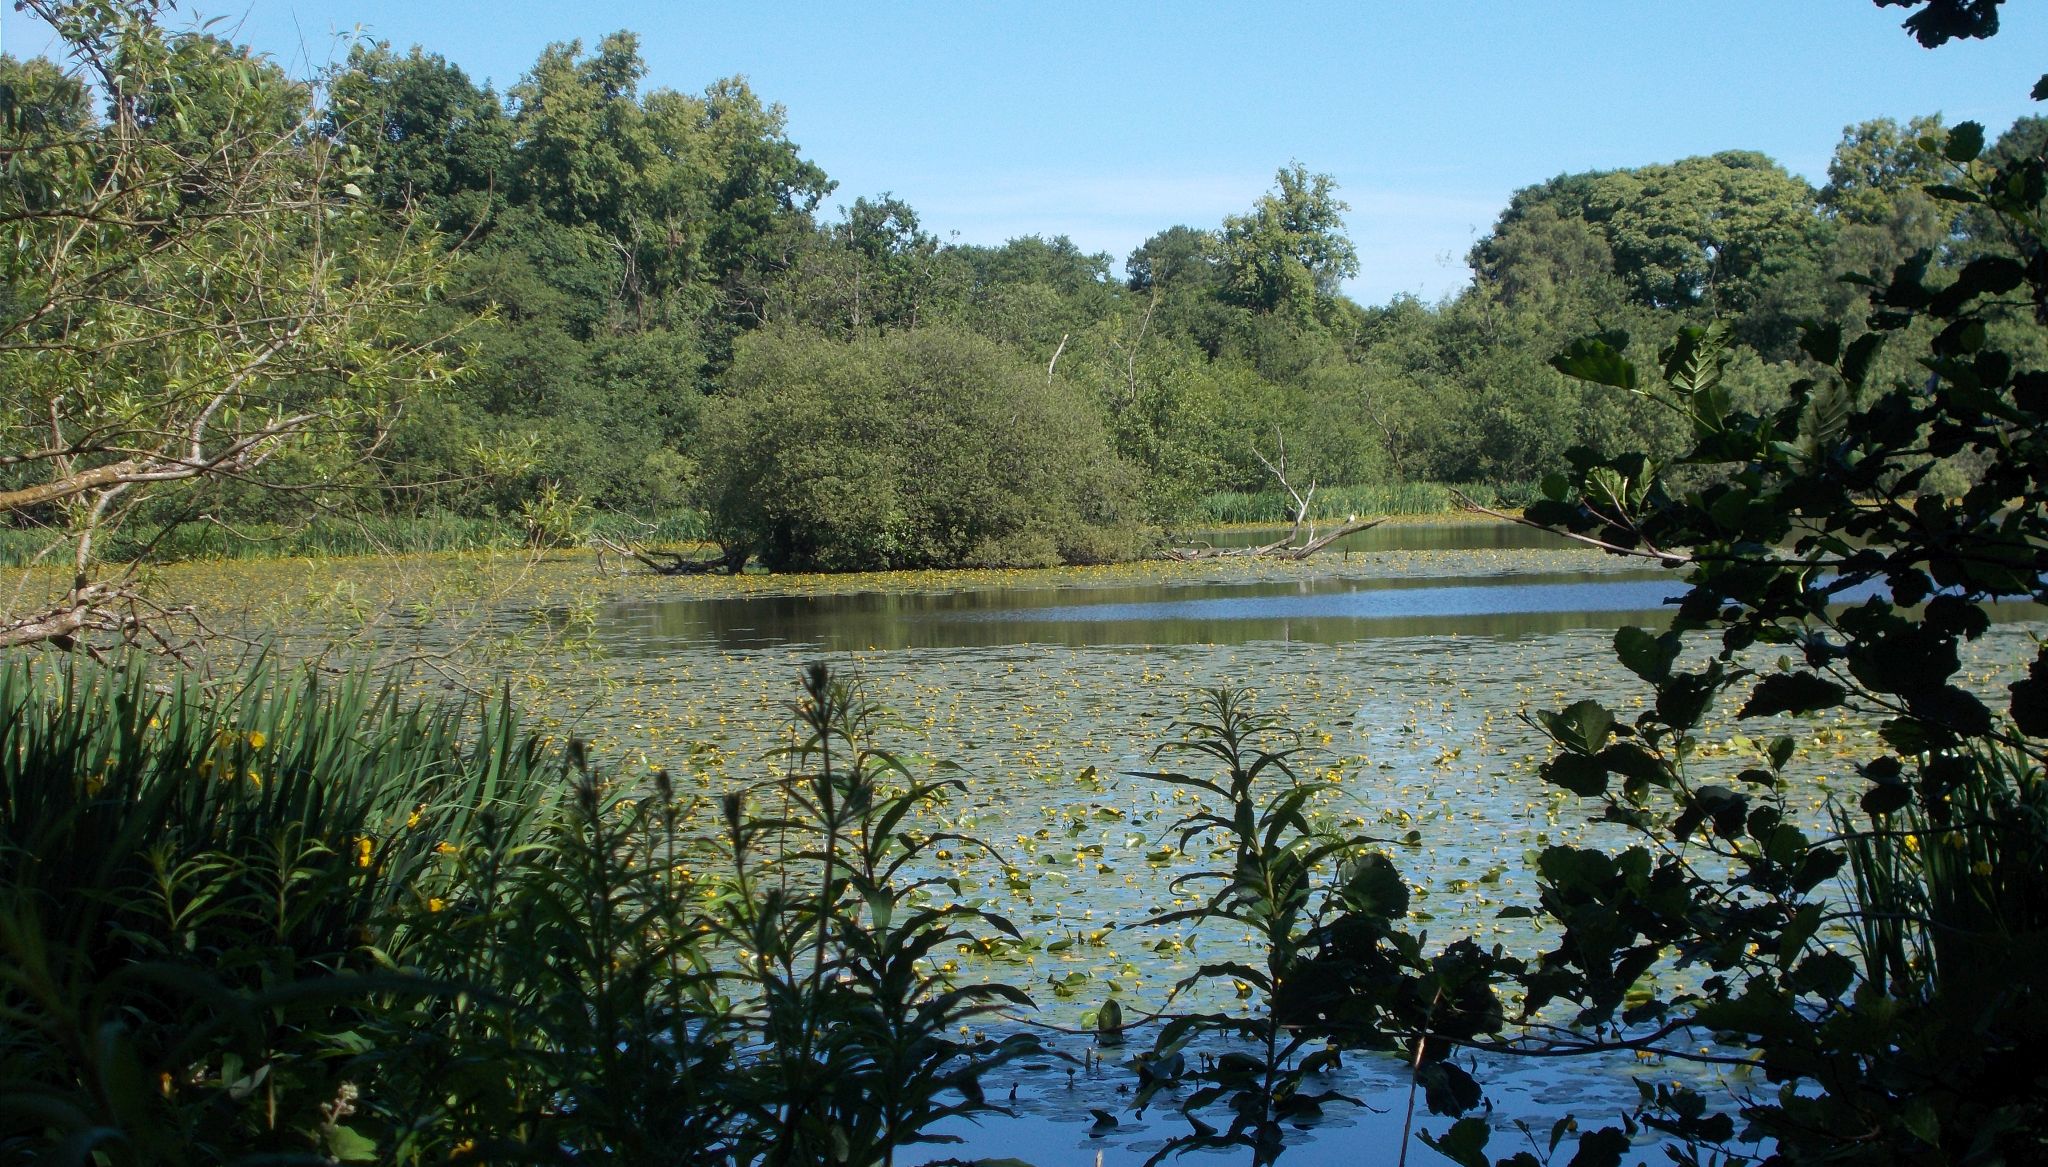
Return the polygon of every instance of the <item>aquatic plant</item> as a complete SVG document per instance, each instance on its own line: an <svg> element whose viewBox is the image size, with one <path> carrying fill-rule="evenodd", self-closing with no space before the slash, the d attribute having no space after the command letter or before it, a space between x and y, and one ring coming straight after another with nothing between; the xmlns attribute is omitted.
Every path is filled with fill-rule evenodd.
<svg viewBox="0 0 2048 1167"><path fill-rule="evenodd" d="M775 811L759 818L740 792L723 798L724 856L688 837L689 802L662 769L633 780L602 774L578 738L558 748L522 728L508 701L418 708L366 680L265 666L216 682L135 661L120 668L16 656L0 670L0 1158L75 1163L566 1161L600 1154L610 1162L887 1163L938 1118L985 1109L978 1075L1033 1047L1024 1037L990 1042L958 1033L997 1004L1029 1005L1018 989L949 981L929 955L983 927L1015 933L1000 917L943 899L921 864L934 844L973 845L914 821L953 781L920 779L868 740L876 713L821 668L809 671L784 772L753 799Z"/></svg>
<svg viewBox="0 0 2048 1167"><path fill-rule="evenodd" d="M1140 775L1206 796L1174 826L1183 852L1195 841L1222 842L1228 865L1185 873L1172 880L1173 889L1213 887L1197 906L1153 916L1144 927L1187 921L1227 921L1245 930L1254 951L1253 959L1206 961L1175 992L1205 981L1227 981L1257 1004L1244 1015L1215 1010L1173 1017L1160 1029L1153 1052L1137 1060L1140 1108L1166 1087L1197 1084L1181 1101L1194 1131L1172 1139L1156 1158L1208 1147L1248 1145L1256 1164L1272 1163L1282 1153L1283 1122L1317 1116L1326 1104L1359 1100L1317 1085L1319 1075L1338 1064L1343 1049L1403 1050L1432 1111L1457 1114L1478 1102L1479 1087L1450 1057L1464 1044L1501 1030L1506 1016L1496 987L1524 971L1522 961L1466 938L1427 956L1423 939L1397 926L1409 911L1410 892L1396 865L1370 836L1318 828L1305 809L1333 786L1301 778L1292 765L1305 746L1280 716L1254 708L1248 690L1222 687L1204 692L1154 757L1205 762L1213 773L1155 770ZM1192 1069L1183 1052L1195 1037L1226 1039L1220 1052L1205 1051ZM1227 1128L1209 1124L1197 1112L1219 1101L1232 1113Z"/></svg>

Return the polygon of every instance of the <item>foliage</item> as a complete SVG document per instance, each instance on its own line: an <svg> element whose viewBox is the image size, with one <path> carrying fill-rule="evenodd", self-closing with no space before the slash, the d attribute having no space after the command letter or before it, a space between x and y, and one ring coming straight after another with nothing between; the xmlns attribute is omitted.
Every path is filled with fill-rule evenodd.
<svg viewBox="0 0 2048 1167"><path fill-rule="evenodd" d="M752 820L737 793L721 805L734 877L711 926L747 962L736 978L749 986L755 1005L741 1016L753 1059L743 1104L753 1124L739 1159L770 1164L889 1164L897 1148L920 1140L922 1128L943 1117L985 1110L978 1078L989 1069L1037 1048L1028 1034L990 1041L953 1033L1005 1004L1029 1007L1025 993L1001 984L954 985L928 968L935 949L975 939L966 929L980 924L1016 939L1016 929L1002 917L953 902L933 902L942 881L915 873L942 844L981 847L971 836L917 830L910 815L943 800L959 779L919 779L871 740L878 712L820 666L808 669L796 713L801 736L784 754L787 772L768 792L784 809L774 819Z"/></svg>
<svg viewBox="0 0 2048 1167"><path fill-rule="evenodd" d="M1348 837L1316 828L1307 809L1329 784L1301 780L1292 762L1305 748L1276 715L1254 710L1248 690L1220 689L1204 693L1154 758L1188 757L1210 765L1214 774L1161 770L1138 775L1187 790L1199 801L1175 826L1182 852L1199 839L1231 857L1228 866L1181 875L1171 885L1176 893L1213 886L1197 906L1155 915L1141 925L1220 919L1241 928L1264 964L1228 959L1206 962L1176 987L1176 993L1205 980L1228 981L1263 1006L1243 1016L1214 1012L1177 1016L1161 1027L1152 1054L1137 1060L1140 1108L1163 1090L1198 1083L1181 1101L1193 1131L1170 1140L1152 1161L1188 1151L1237 1145L1252 1148L1254 1164L1273 1163L1282 1152L1282 1123L1317 1116L1330 1101L1359 1102L1338 1092L1312 1090L1312 1076L1339 1063L1341 1049L1403 1050L1431 1111L1457 1115L1480 1102L1480 1086L1451 1056L1464 1045L1502 1030L1506 1012L1497 987L1526 972L1524 962L1464 937L1428 956L1425 939L1395 925L1409 914L1410 890L1392 860L1367 837ZM1194 1036L1223 1037L1230 1043L1191 1070L1183 1050ZM1197 1113L1222 1100L1233 1115L1227 1130L1206 1122ZM1597 1132L1581 1143L1582 1156L1607 1138ZM1317 1040L1325 1047L1303 1054Z"/></svg>
<svg viewBox="0 0 2048 1167"><path fill-rule="evenodd" d="M377 999L412 1001L433 987L392 970L385 955L424 896L441 893L439 842L486 830L511 839L550 803L538 744L521 734L501 702L474 721L455 709L415 710L358 678L330 687L311 671L296 677L265 668L211 685L188 673L157 677L138 663L124 670L14 655L0 669L0 1025L0 1156L59 1162L180 1163L269 1155L361 1157L362 1135L346 1118L368 1080L350 1064L364 1053Z"/></svg>
<svg viewBox="0 0 2048 1167"><path fill-rule="evenodd" d="M203 507L198 490L230 479L261 483L296 459L294 478L321 484L345 478L377 436L396 400L439 374L440 364L405 335L408 313L435 281L433 254L359 198L347 156L308 136L307 94L267 63L203 34L169 34L156 25L152 3L26 5L63 34L74 55L74 76L6 63L4 120L20 129L0 159L0 386L0 516L51 531L72 571L65 594L0 614L0 644L67 642L88 631L138 632L137 597L124 578L102 578L94 541L147 506ZM107 120L94 125L82 119L83 85L106 96Z"/></svg>
<svg viewBox="0 0 2048 1167"><path fill-rule="evenodd" d="M1306 1089L1308 1076L1334 1059L1327 1053L1296 1060L1313 1035L1308 1029L1288 1029L1277 1003L1292 985L1318 916L1310 913L1316 865L1358 845L1312 832L1303 806L1325 786L1300 780L1289 762L1301 749L1276 718L1247 710L1248 692L1218 689L1203 696L1189 719L1177 724L1182 736L1155 749L1154 758L1190 755L1220 768L1217 777L1162 770L1138 775L1215 799L1219 805L1193 810L1175 825L1181 849L1212 836L1230 844L1235 855L1229 868L1188 873L1174 879L1173 892L1213 885L1199 906L1155 915L1142 923L1150 927L1189 920L1221 919L1243 927L1266 955L1264 968L1234 959L1205 963L1176 987L1176 993L1205 979L1233 980L1245 991L1256 991L1267 1005L1265 1012L1241 1018L1218 1012L1180 1016L1160 1029L1152 1056L1140 1062L1140 1108L1161 1090L1188 1080L1204 1083L1182 1101L1195 1130L1171 1140L1154 1161L1176 1152L1231 1145L1250 1146L1255 1164L1272 1163L1282 1151L1282 1121L1318 1113L1322 1104L1343 1096ZM1231 1049L1197 1070L1186 1070L1182 1049L1195 1034L1224 1035L1244 1041L1251 1053ZM1203 1123L1194 1112L1223 1099L1234 1115L1227 1131ZM1269 796L1258 783L1262 776L1281 788Z"/></svg>
<svg viewBox="0 0 2048 1167"><path fill-rule="evenodd" d="M742 345L729 380L729 395L710 407L701 448L703 499L714 536L741 560L756 553L772 568L833 570L968 564L1000 565L1097 562L1129 556L1138 546L1130 478L1071 385L1022 363L987 341L951 330L926 329L844 344L802 335L761 334Z"/></svg>
<svg viewBox="0 0 2048 1167"><path fill-rule="evenodd" d="M1620 857L1553 846L1541 859L1544 903L1566 931L1529 980L1529 1009L1568 1000L1582 1026L1628 1026L1641 1042L1697 1027L1752 1050L1777 1093L1749 1099L1741 1115L1784 1162L2031 1162L2044 1154L2043 1083L2030 1053L2048 1034L2041 974L2048 915L2038 874L2048 849L2043 783L2047 654L1996 698L1966 682L1962 647L1986 630L1992 601L2043 598L2048 536L2039 507L2048 460L2039 432L2048 374L1996 337L2041 327L2048 275L2009 256L1983 256L1942 277L1924 251L1872 286L1869 331L1850 340L1838 324L1808 327L1802 343L1814 370L1776 411L1736 409L1720 377L1726 331L1689 328L1663 352L1661 385L1646 391L1615 337L1586 341L1558 361L1573 376L1654 393L1692 428L1693 446L1668 468L1641 457L1577 456L1528 515L1685 569L1690 587L1668 632L1623 629L1615 655L1655 692L1647 712L1625 721L1591 700L1539 718L1560 749L1543 774L1643 836ZM1845 708L1880 724L1883 749L1857 764L1868 785L1857 806L1838 806L1836 837L1817 839L1793 825L1787 799L1790 738L1777 739L1761 762L1721 775L1699 750L1704 719L1730 702L1743 720ZM2048 175L2039 156L1984 162L1982 128L1964 122L1939 143L1949 179L1932 196L1993 213L2030 241L2041 240ZM1684 1094L1654 1099L1650 1121L1689 1141L1725 1143L1734 1125ZM1694 992L1631 994L1639 973L1672 956L1708 971ZM1873 373L1879 349L1898 337L1926 338L1919 376L1886 380ZM1943 459L1970 459L1974 480L1957 496L1935 489ZM1849 923L1855 939L1837 948L1821 929L1830 919ZM1846 900L1831 881L1846 871Z"/></svg>
<svg viewBox="0 0 2048 1167"><path fill-rule="evenodd" d="M984 1109L978 1076L1033 1047L1027 1040L970 1041L954 1032L998 1004L1029 1005L1016 989L944 981L926 957L1007 921L952 903L919 871L931 846L979 844L917 823L956 782L919 778L869 740L877 713L819 667L808 673L785 771L753 800L776 810L759 818L739 791L719 801L724 847L711 850L688 825L702 801L678 794L664 770L631 784L595 773L581 741L558 753L520 727L507 702L423 710L357 677L335 685L265 667L211 684L192 676L16 656L0 675L0 1159L65 1163L570 1161L597 1153L617 1162L885 1163L939 1118Z"/></svg>
<svg viewBox="0 0 2048 1167"><path fill-rule="evenodd" d="M1340 281L1358 274L1356 251L1343 234L1342 213L1349 207L1335 196L1335 183L1327 174L1312 175L1298 162L1277 172L1274 192L1262 197L1246 215L1226 217L1217 245L1227 294L1236 302L1261 312L1288 312L1302 317L1313 313L1322 302L1336 295Z"/></svg>

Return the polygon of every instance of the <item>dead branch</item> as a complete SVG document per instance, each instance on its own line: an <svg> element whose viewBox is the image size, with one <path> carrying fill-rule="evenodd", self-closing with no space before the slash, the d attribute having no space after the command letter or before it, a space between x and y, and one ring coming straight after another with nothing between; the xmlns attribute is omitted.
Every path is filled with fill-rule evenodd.
<svg viewBox="0 0 2048 1167"><path fill-rule="evenodd" d="M1186 561L1225 558L1269 558L1303 560L1332 543L1347 536L1379 525L1384 519L1361 519L1352 514L1337 528L1318 536L1310 507L1318 485L1312 480L1304 491L1297 489L1288 478L1283 436L1276 431L1276 454L1271 460L1255 447L1251 450L1294 502L1289 531L1284 537L1267 544L1237 548L1218 548L1211 546L1170 547L1165 553L1171 558Z"/></svg>
<svg viewBox="0 0 2048 1167"><path fill-rule="evenodd" d="M596 535L589 535L588 542L598 553L600 569L605 569L607 555L634 560L660 575L691 575L719 573L736 574L744 565L746 556L736 556L731 550L709 559L689 556L678 552L644 548Z"/></svg>
<svg viewBox="0 0 2048 1167"><path fill-rule="evenodd" d="M1303 543L1293 543L1298 531L1290 531L1288 536L1268 544L1235 548L1217 548L1209 545L1169 547L1164 553L1169 558L1182 561L1193 561L1230 558L1270 558L1288 560L1304 560L1331 544L1345 537L1380 525L1385 519L1358 519L1354 516L1345 523Z"/></svg>
<svg viewBox="0 0 2048 1167"><path fill-rule="evenodd" d="M1651 559L1666 567L1679 567L1691 564L1694 560L1691 555L1651 548L1627 547L1593 537L1557 529L1529 519L1522 515L1501 511L1481 504L1460 492L1453 490L1452 494L1462 508L1468 511L1548 532L1617 555Z"/></svg>
<svg viewBox="0 0 2048 1167"><path fill-rule="evenodd" d="M1047 373L1047 380L1049 387L1053 382L1054 374L1057 362L1062 353L1067 342L1071 335L1064 332L1048 364Z"/></svg>

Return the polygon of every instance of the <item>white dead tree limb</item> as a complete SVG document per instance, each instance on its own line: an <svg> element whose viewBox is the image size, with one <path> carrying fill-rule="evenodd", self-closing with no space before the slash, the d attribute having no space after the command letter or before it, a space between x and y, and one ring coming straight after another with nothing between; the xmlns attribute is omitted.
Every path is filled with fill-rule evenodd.
<svg viewBox="0 0 2048 1167"><path fill-rule="evenodd" d="M1311 507L1318 485L1312 479L1305 490L1298 489L1289 478L1283 436L1276 431L1275 454L1271 460L1255 447L1251 451L1292 500L1291 527L1286 535L1270 543L1236 548L1218 548L1211 546L1186 546L1169 548L1166 553L1169 557L1182 560L1226 558L1252 558L1305 559L1344 537L1379 525L1383 519L1360 520L1356 515L1348 516L1344 523L1319 535Z"/></svg>

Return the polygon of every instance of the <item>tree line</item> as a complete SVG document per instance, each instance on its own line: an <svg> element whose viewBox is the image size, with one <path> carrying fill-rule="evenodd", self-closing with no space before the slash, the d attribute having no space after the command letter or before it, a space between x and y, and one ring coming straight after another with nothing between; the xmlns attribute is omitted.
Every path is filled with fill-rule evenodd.
<svg viewBox="0 0 2048 1167"><path fill-rule="evenodd" d="M732 77L693 93L643 86L646 68L633 33L552 45L502 94L430 51L361 43L317 85L300 84L249 51L199 31L169 36L140 97L158 116L96 112L77 74L49 61L0 58L0 104L24 146L120 134L289 152L368 239L356 246L425 264L413 302L366 351L406 354L413 387L342 424L372 456L343 470L331 460L301 479L382 487L372 505L389 513L521 517L543 537L594 509L652 516L698 506L727 549L785 568L1079 562L1130 555L1210 493L1272 487L1262 453L1283 442L1294 474L1326 485L1434 481L1512 488L1532 483L1573 448L1669 456L1682 447L1683 425L1644 399L1564 379L1546 361L1574 336L1605 330L1652 336L1719 318L1731 328L1730 392L1747 408L1779 403L1802 372L1801 321L1853 316L1865 293L1838 273L1888 274L1917 255L1937 269L2013 248L1990 219L1933 199L1939 117L1849 126L1818 190L1762 153L1742 151L1548 179L1521 189L1468 255L1473 282L1447 301L1360 306L1341 291L1360 266L1335 182L1293 161L1251 207L1212 226L1170 225L1118 263L1057 236L987 246L942 240L905 201L884 192L827 208L837 184L788 137L784 111ZM156 492L143 513L157 519L278 520L304 505L259 476L226 474ZM2048 121L2024 118L1987 148L1992 161L2039 151ZM27 488L50 476L48 460L7 458L0 487ZM16 526L76 523L46 501L7 512ZM10 387L15 417L46 418L50 392ZM104 413L107 393L86 387L58 409ZM22 148L5 163L20 195L38 152ZM5 434L9 446L36 447L36 422ZM313 245L272 239L271 263ZM279 469L311 458L296 446L273 457ZM356 377L343 361L302 376Z"/></svg>

